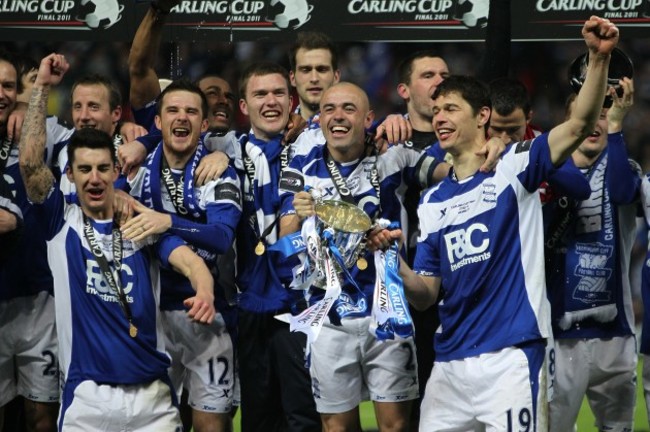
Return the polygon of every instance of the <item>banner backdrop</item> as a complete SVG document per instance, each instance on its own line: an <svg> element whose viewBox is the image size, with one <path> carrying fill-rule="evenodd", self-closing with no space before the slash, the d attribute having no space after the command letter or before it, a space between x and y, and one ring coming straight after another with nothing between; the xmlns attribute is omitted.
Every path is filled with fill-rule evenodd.
<svg viewBox="0 0 650 432"><path fill-rule="evenodd" d="M227 42L263 40L293 40L295 31L316 30L324 32L337 41L482 41L488 12L489 0L183 0L171 13L165 35L165 40L206 40ZM0 0L0 40L63 41L130 41L148 6L148 2L129 0ZM579 39L579 28L591 14L609 18L624 30L625 38L650 37L650 0L512 0L512 39L518 41Z"/></svg>

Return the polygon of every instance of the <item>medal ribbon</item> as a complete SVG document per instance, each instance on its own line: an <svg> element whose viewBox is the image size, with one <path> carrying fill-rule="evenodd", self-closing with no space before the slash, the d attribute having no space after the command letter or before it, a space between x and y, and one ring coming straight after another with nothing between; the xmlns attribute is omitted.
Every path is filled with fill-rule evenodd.
<svg viewBox="0 0 650 432"><path fill-rule="evenodd" d="M183 174L179 182L175 182L171 173L171 169L165 156L162 147L162 143L155 151L160 151L161 163L160 167L162 179L169 194L173 205L177 213L184 216L190 214L196 218L200 218L201 214L195 201L194 180L194 175L201 159L207 153L202 141L199 141L193 157L191 163L186 164L183 170Z"/></svg>
<svg viewBox="0 0 650 432"><path fill-rule="evenodd" d="M184 175L181 176L178 182L175 182L171 173L171 170L165 156L163 154L161 170L161 175L167 190L171 198L172 203L177 213L183 216L187 216L188 212L184 205Z"/></svg>
<svg viewBox="0 0 650 432"><path fill-rule="evenodd" d="M131 337L135 337L137 333L137 329L133 323L131 310L125 293L123 289L120 276L122 268L122 263L123 253L121 232L115 224L112 230L112 240L113 258L115 266L114 271L110 266L102 250L101 246L95 237L93 227L88 219L84 214L84 235L90 247L90 249L100 269L105 280L109 287L115 294L126 318L129 323L129 329Z"/></svg>

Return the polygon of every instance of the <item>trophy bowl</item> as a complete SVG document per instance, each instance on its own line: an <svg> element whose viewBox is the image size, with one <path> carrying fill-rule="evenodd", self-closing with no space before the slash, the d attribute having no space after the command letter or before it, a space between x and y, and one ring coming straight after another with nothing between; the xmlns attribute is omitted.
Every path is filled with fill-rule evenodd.
<svg viewBox="0 0 650 432"><path fill-rule="evenodd" d="M321 231L326 228L330 228L334 231L333 238L333 243L341 253L346 268L351 268L357 261L366 232L371 228L372 224L371 220L365 212L356 206L343 201L335 200L324 200L316 203L315 210L317 217L317 225Z"/></svg>

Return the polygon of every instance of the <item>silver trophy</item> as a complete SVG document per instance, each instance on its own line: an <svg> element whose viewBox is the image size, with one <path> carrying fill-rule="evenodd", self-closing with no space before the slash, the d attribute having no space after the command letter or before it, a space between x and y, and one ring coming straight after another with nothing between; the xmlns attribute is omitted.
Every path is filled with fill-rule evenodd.
<svg viewBox="0 0 650 432"><path fill-rule="evenodd" d="M367 214L357 206L343 201L335 200L316 200L315 209L317 217L316 225L321 233L328 229L331 234L330 243L339 250L346 268L350 268L356 264L363 271L367 266L367 262L361 255L365 246L364 240L367 231L371 228L372 224L371 220Z"/></svg>

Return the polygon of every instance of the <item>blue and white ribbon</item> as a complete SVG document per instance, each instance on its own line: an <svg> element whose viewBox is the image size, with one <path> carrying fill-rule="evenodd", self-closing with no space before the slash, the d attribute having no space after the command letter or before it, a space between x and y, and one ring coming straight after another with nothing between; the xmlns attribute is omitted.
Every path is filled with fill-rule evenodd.
<svg viewBox="0 0 650 432"><path fill-rule="evenodd" d="M300 264L293 269L293 280L289 287L298 290L307 290L312 286L318 286L317 281L321 281L325 279L325 273L322 266L321 251L321 240L320 235L316 227L316 215L306 219L303 223L300 235L303 241L304 247L303 253L299 253Z"/></svg>
<svg viewBox="0 0 650 432"><path fill-rule="evenodd" d="M375 333L378 340L393 340L395 336L405 339L413 336L413 325L404 291L403 282L399 274L399 257L398 242L394 241L387 251L375 251L374 257L377 274L375 286L372 312L373 322L376 326ZM397 224L389 224L388 230L398 228Z"/></svg>
<svg viewBox="0 0 650 432"><path fill-rule="evenodd" d="M325 258L323 262L326 276L326 291L324 297L298 315L290 317L290 330L304 332L307 336L306 358L309 356L311 345L319 336L322 326L336 301L341 293L341 287L336 267L327 249L324 249Z"/></svg>

